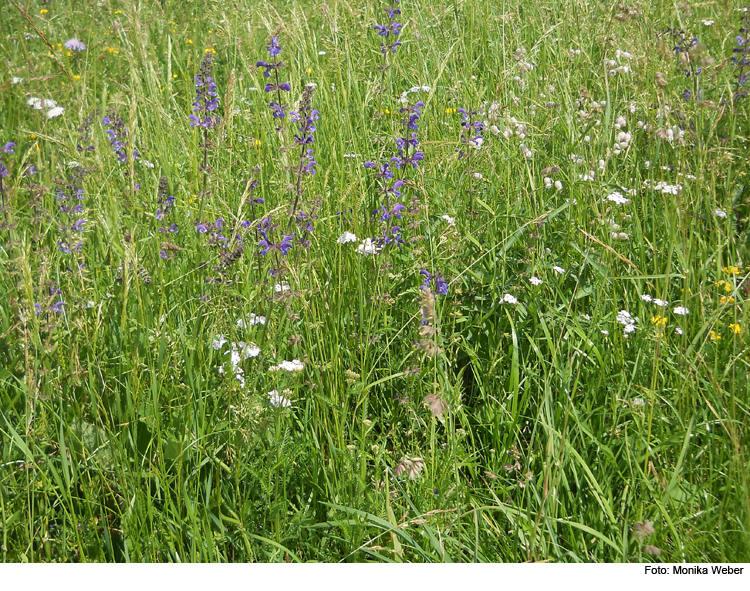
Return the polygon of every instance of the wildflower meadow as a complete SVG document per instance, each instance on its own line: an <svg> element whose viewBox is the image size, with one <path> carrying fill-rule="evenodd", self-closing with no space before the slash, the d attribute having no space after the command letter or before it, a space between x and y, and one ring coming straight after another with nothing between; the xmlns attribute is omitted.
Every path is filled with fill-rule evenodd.
<svg viewBox="0 0 750 591"><path fill-rule="evenodd" d="M750 562L750 164L750 7L734 0L668 2L576 0L375 0L277 0L7 0L0 4L0 552L3 562Z"/></svg>

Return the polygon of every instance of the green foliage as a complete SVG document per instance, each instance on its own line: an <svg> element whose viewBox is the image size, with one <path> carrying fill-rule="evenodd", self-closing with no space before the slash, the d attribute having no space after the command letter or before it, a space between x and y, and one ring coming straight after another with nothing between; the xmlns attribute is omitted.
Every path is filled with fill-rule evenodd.
<svg viewBox="0 0 750 591"><path fill-rule="evenodd" d="M16 142L15 154L5 154L0 233L0 522L2 561L289 561L741 561L750 560L748 277L750 273L747 99L735 101L736 73L728 63L740 20L730 5L617 7L607 2L402 2L400 51L382 56L375 26L388 7L339 0L273 3L170 0L152 3L58 1L0 6L0 53L6 67L0 79L0 144ZM267 215L288 232L300 154L291 121L272 118L261 67L271 35L278 35L293 107L308 82L314 84L316 174L305 177L299 209L315 215L312 234L295 227L298 243L286 257L258 254L259 223ZM401 97L425 103L418 126L423 165L404 172L403 246L387 245L373 257L357 252L364 237L380 237L384 226L371 211L390 204L365 161L389 161L401 132ZM222 122L208 133L189 126L196 73L206 49L213 51ZM65 254L59 243L75 236L55 190L84 189L82 247ZM128 128L126 162L119 162L101 119L112 109ZM480 150L461 141L461 107L484 125ZM420 270L446 278L450 293L429 299ZM50 118L27 102L34 97L54 100L65 112ZM701 43L677 56L669 26ZM300 373L268 370L293 358L305 366ZM162 220L161 177L175 204ZM88 47L76 54L62 44L74 35ZM344 230L361 237L354 243L337 242ZM689 66L701 66L701 75L685 78Z"/></svg>

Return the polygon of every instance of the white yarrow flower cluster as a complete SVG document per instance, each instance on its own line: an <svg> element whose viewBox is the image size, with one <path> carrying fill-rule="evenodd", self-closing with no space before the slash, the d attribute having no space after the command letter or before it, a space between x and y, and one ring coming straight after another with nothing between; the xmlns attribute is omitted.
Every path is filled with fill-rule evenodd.
<svg viewBox="0 0 750 591"><path fill-rule="evenodd" d="M518 302L517 298L516 298L510 294L506 293L503 297L503 302L509 304L514 305L518 303Z"/></svg>
<svg viewBox="0 0 750 591"><path fill-rule="evenodd" d="M380 250L377 246L376 242L370 238L366 238L357 248L357 252L365 256L376 255L378 254Z"/></svg>
<svg viewBox="0 0 750 591"><path fill-rule="evenodd" d="M618 205L622 205L626 204L630 202L630 200L626 198L618 191L614 191L607 196L606 200L616 203Z"/></svg>
<svg viewBox="0 0 750 591"><path fill-rule="evenodd" d="M46 110L46 115L48 119L54 118L63 114L64 108L57 105L56 101L50 99L31 97L27 102L28 105L37 110Z"/></svg>
<svg viewBox="0 0 750 591"><path fill-rule="evenodd" d="M448 226L455 226L455 218L452 217L446 214L441 216L441 220L442 219L447 222Z"/></svg>
<svg viewBox="0 0 750 591"><path fill-rule="evenodd" d="M292 361L282 361L279 365L275 366L271 366L269 369L270 372L275 372L283 370L289 372L299 372L304 369L304 365L301 361L297 359L293 359Z"/></svg>
<svg viewBox="0 0 750 591"><path fill-rule="evenodd" d="M727 213L721 209L717 208L715 210L715 215L718 217L723 219L727 217Z"/></svg>
<svg viewBox="0 0 750 591"><path fill-rule="evenodd" d="M269 392L268 391L269 401L272 406L279 407L291 407L291 401L282 395L276 390L273 390Z"/></svg>
<svg viewBox="0 0 750 591"><path fill-rule="evenodd" d="M285 292L290 290L290 287L288 283L284 282L280 283L275 284L274 289L275 293L280 293Z"/></svg>
<svg viewBox="0 0 750 591"><path fill-rule="evenodd" d="M689 314L689 309L683 306L678 306L673 309L673 313L677 315L684 316L688 314Z"/></svg>
<svg viewBox="0 0 750 591"><path fill-rule="evenodd" d="M566 273L566 271L564 268L557 266L553 266L553 269L556 273L561 274L561 275Z"/></svg>
<svg viewBox="0 0 750 591"><path fill-rule="evenodd" d="M266 317L264 316L258 315L251 313L248 321L246 323L245 319L241 318L236 321L236 326L240 328L245 328L248 326L254 326L259 324L266 325Z"/></svg>
<svg viewBox="0 0 750 591"><path fill-rule="evenodd" d="M677 195L681 191L683 187L681 184L672 185L664 182L659 182L653 185L648 179L644 181L644 186L649 187L656 191L659 191L665 194Z"/></svg>
<svg viewBox="0 0 750 591"><path fill-rule="evenodd" d="M669 302L658 298L654 298L648 294L642 294L640 297L642 301L649 303L653 303L655 305L659 307L667 307L669 304Z"/></svg>
<svg viewBox="0 0 750 591"><path fill-rule="evenodd" d="M616 320L623 326L625 334L624 336L627 337L628 335L636 330L636 320L632 318L629 312L625 310L620 310L617 315Z"/></svg>
<svg viewBox="0 0 750 591"><path fill-rule="evenodd" d="M245 385L244 371L240 366L241 360L259 356L261 351L259 347L253 343L247 343L240 341L239 343L231 342L231 349L226 351L224 355L230 355L230 361L232 368L232 372L243 388ZM225 344L229 342L223 335L217 335L212 342L212 346L214 350L221 350ZM219 373L223 375L226 372L223 365L219 367Z"/></svg>
<svg viewBox="0 0 750 591"><path fill-rule="evenodd" d="M341 244L345 244L351 242L356 242L358 239L356 235L350 232L346 231L337 239L337 243Z"/></svg>
<svg viewBox="0 0 750 591"><path fill-rule="evenodd" d="M543 282L543 280L534 276L532 276L529 280L529 281L532 285L537 286L541 285Z"/></svg>

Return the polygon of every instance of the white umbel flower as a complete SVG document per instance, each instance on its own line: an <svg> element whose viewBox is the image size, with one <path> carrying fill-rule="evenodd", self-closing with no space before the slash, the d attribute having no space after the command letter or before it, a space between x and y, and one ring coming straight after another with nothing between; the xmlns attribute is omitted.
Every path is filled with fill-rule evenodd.
<svg viewBox="0 0 750 591"><path fill-rule="evenodd" d="M529 281L532 285L537 286L541 285L543 282L543 280L534 276L532 276L529 280Z"/></svg>
<svg viewBox="0 0 750 591"><path fill-rule="evenodd" d="M630 202L630 200L626 198L618 191L611 192L606 198L607 200L615 203L618 205L622 205L626 204Z"/></svg>
<svg viewBox="0 0 750 591"><path fill-rule="evenodd" d="M556 273L561 274L561 275L566 273L566 271L564 268L557 266L553 266L553 269Z"/></svg>
<svg viewBox="0 0 750 591"><path fill-rule="evenodd" d="M278 366L271 366L268 371L274 372L282 370L289 372L299 372L304 369L304 365L299 359L295 359L291 361L286 361L281 362Z"/></svg>
<svg viewBox="0 0 750 591"><path fill-rule="evenodd" d="M518 299L511 295L506 293L503 297L503 302L514 305L518 303Z"/></svg>
<svg viewBox="0 0 750 591"><path fill-rule="evenodd" d="M366 238L357 248L357 252L365 256L375 255L379 253L379 249L375 241L370 238Z"/></svg>
<svg viewBox="0 0 750 591"><path fill-rule="evenodd" d="M341 244L345 244L351 242L356 242L358 239L356 235L350 232L346 231L337 239L337 243Z"/></svg>
<svg viewBox="0 0 750 591"><path fill-rule="evenodd" d="M678 306L673 309L673 313L677 315L683 316L689 314L689 309L683 306Z"/></svg>
<svg viewBox="0 0 750 591"><path fill-rule="evenodd" d="M276 390L273 390L269 392L268 391L269 401L272 406L279 407L291 407L291 402L287 398L283 396Z"/></svg>

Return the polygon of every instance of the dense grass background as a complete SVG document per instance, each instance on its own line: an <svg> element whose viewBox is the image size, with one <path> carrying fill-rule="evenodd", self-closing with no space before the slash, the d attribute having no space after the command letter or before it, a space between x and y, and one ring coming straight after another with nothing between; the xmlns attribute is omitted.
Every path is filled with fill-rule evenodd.
<svg viewBox="0 0 750 591"><path fill-rule="evenodd" d="M0 5L0 144L18 143L5 160L3 225L0 231L0 526L3 561L750 561L748 306L750 264L747 100L737 97L738 67L729 62L744 13L735 2L462 1L403 1L401 47L384 69L374 25L385 21L386 3L325 2L20 0ZM314 147L318 174L305 178L304 211L318 204L310 248L295 247L280 266L258 253L254 231L238 225L269 214L286 227L298 148L291 146L292 122L276 132L260 68L271 33L279 36L293 103L309 81L317 84L312 105L321 112ZM381 234L379 185L363 162L391 158L401 125L399 96L414 86L430 87L407 96L425 102L419 133L425 163L406 174L404 244L367 258L337 239L345 229L362 238ZM198 66L206 50L213 49L222 123L210 133L208 196L202 200L202 135L188 124ZM437 298L437 356L419 351L421 269L445 276L451 291ZM83 247L67 255L57 248L67 221L54 192L69 183L85 189ZM122 117L141 159L118 162L100 121L110 108ZM217 335L258 345L260 356L243 360L244 388L213 343ZM203 200L203 222L225 221L226 235L243 231L245 251L227 264L228 251L195 229ZM486 124L483 147L460 159L461 107ZM167 224L179 223L179 234L158 233L159 177L177 199ZM27 104L30 97L52 98L66 111L51 120ZM681 58L669 26L700 42ZM267 370L284 360L302 359L305 371L292 374ZM252 176L265 203L252 215L246 182ZM435 417L422 402L431 394L446 402L447 412ZM272 407L267 392L289 390L290 407ZM638 320L627 337L616 317L622 309ZM421 474L398 473L404 459L421 458ZM73 55L62 44L75 35L88 50ZM252 313L267 317L266 324L237 326ZM683 186L676 195L653 189L658 183ZM612 147L624 130L633 137L621 151ZM631 200L621 206L605 198L615 190ZM647 294L670 302L662 308L640 297Z"/></svg>

